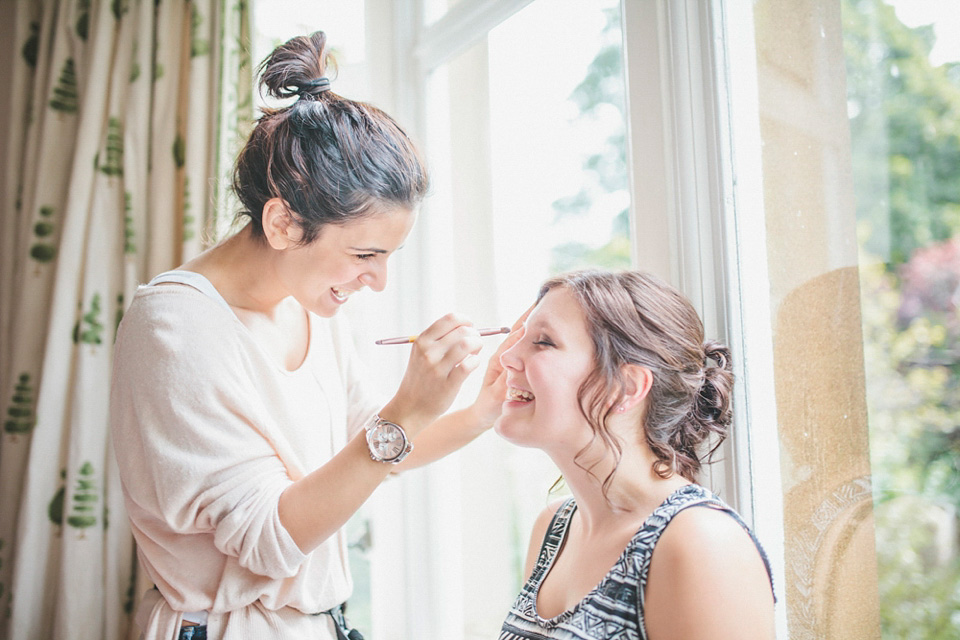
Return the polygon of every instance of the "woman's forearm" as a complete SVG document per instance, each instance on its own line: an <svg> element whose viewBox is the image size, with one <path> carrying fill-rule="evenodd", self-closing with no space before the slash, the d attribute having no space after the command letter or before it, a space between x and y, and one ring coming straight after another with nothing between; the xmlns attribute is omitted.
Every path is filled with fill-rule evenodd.
<svg viewBox="0 0 960 640"><path fill-rule="evenodd" d="M390 464L371 460L364 433L359 433L349 441L343 449L327 463L291 485L281 494L278 507L279 519L301 551L307 555L338 530L354 515L394 467Z"/></svg>
<svg viewBox="0 0 960 640"><path fill-rule="evenodd" d="M480 420L472 406L442 416L433 422L420 434L414 440L414 449L406 459L395 467L393 471L402 471L426 465L441 458L466 445L488 429L493 424Z"/></svg>
<svg viewBox="0 0 960 640"><path fill-rule="evenodd" d="M278 507L280 521L303 553L309 553L337 531L354 515L379 485L398 465L372 460L364 430L357 434L330 461L289 486L281 494ZM400 424L412 440L427 428L434 416L416 412L392 400L378 413L382 417Z"/></svg>

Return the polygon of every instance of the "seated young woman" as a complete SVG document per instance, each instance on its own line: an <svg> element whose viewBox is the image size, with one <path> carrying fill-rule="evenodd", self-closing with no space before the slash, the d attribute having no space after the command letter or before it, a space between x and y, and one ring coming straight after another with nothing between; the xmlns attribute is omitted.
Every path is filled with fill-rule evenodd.
<svg viewBox="0 0 960 640"><path fill-rule="evenodd" d="M769 564L761 545L739 515L710 491L695 482L703 461L725 436L730 425L733 378L728 347L705 340L702 322L689 301L673 288L653 276L639 272L580 271L564 275L546 282L518 340L500 355L509 388L495 430L512 444L544 450L559 468L573 496L548 506L535 522L526 563L527 580L503 624L500 640L631 638L699 640L775 638L773 585Z"/></svg>

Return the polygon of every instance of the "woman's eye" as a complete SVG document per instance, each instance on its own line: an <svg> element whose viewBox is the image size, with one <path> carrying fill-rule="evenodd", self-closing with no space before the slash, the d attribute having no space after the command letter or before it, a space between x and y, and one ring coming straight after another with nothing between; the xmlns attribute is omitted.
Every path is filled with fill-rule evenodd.
<svg viewBox="0 0 960 640"><path fill-rule="evenodd" d="M554 347L555 345L553 342L545 338L541 338L541 339L533 342L533 344L540 346L549 347Z"/></svg>
<svg viewBox="0 0 960 640"><path fill-rule="evenodd" d="M356 258L362 261L368 260L374 257L375 254L369 253L371 254L355 254Z"/></svg>

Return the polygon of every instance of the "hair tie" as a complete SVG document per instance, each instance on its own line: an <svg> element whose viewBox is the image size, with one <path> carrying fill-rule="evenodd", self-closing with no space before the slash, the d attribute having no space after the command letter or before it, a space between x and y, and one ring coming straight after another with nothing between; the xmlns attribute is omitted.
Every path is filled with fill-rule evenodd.
<svg viewBox="0 0 960 640"><path fill-rule="evenodd" d="M301 96L308 95L315 96L327 91L331 88L330 80L326 76L322 76L303 83L298 88L297 94Z"/></svg>

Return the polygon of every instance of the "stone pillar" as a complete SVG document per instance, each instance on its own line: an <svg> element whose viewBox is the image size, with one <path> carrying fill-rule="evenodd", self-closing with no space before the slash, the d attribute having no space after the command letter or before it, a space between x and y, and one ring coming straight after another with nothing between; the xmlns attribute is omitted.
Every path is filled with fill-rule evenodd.
<svg viewBox="0 0 960 640"><path fill-rule="evenodd" d="M764 184L774 339L776 394L784 502L786 585L778 586L778 594L785 602L791 640L858 638L880 638L879 613L855 224L840 4L831 0L758 0L754 5L756 34Z"/></svg>

